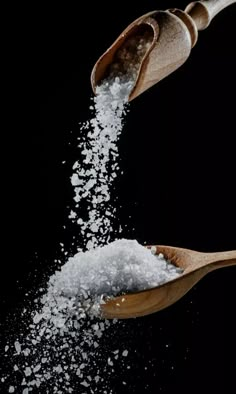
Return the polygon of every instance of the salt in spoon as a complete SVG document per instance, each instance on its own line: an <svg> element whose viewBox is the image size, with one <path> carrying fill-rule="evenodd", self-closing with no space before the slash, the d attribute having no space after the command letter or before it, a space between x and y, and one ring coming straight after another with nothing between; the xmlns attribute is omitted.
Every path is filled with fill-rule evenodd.
<svg viewBox="0 0 236 394"><path fill-rule="evenodd" d="M116 54L131 37L136 37L141 34L147 33L152 35L152 44L142 58L133 88L130 93L128 100L132 100L180 67L186 61L198 39L198 31L206 29L214 17L227 6L236 3L236 0L204 0L202 1L195 1L189 4L184 11L176 8L169 9L164 11L160 10L150 12L137 19L126 28L115 41L98 60L94 66L91 75L91 83L93 91L96 95L96 88L109 74L109 69L112 63L116 61Z"/></svg>
<svg viewBox="0 0 236 394"><path fill-rule="evenodd" d="M236 250L223 252L209 253L204 253L182 248L167 246L152 246L157 254L162 253L166 260L183 270L182 274L178 277L163 284L157 287L138 292L125 294L114 298L105 300L105 304L101 304L101 311L102 317L109 319L117 318L118 319L125 319L148 315L156 312L168 307L177 301L182 297L202 278L208 273L219 268L236 265Z"/></svg>

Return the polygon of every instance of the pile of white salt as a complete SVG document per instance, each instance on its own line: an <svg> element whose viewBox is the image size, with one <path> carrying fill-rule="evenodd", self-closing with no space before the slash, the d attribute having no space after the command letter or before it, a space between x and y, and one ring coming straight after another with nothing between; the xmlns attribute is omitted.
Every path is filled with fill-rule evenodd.
<svg viewBox="0 0 236 394"><path fill-rule="evenodd" d="M15 363L14 370L16 374L23 376L21 383L23 394L28 394L32 391L58 394L73 393L74 387L81 386L81 393L89 392L82 389L86 388L91 393L112 393L104 376L112 373L115 361L121 363L128 355L128 349L115 349L105 356L101 340L104 332L109 330L117 321L100 320L98 317L99 301L103 302L103 296L112 296L123 292L136 291L156 286L173 279L181 274L181 270L165 260L162 255L154 255L151 250L141 245L137 241L122 239L86 252L80 252L66 262L50 279L47 290L38 304L38 311L32 312L32 321L30 325L30 331L27 336L19 337L14 344L14 352L12 356ZM15 392L15 384L12 380L8 392ZM9 345L4 349L9 355Z"/></svg>
<svg viewBox="0 0 236 394"><path fill-rule="evenodd" d="M49 283L53 288L53 293L70 297L74 297L82 295L92 298L96 296L107 295L116 295L121 293L134 292L158 286L177 277L182 271L177 267L165 260L163 255L154 255L151 250L141 245L135 240L131 240L121 239L113 242L109 244L84 253L80 252L70 259L62 266L60 271L56 272L51 278Z"/></svg>

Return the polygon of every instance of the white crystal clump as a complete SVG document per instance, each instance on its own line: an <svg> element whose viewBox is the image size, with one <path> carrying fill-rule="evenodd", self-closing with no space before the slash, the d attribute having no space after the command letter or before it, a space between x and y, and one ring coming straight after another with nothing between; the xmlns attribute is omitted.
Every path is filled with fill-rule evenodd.
<svg viewBox="0 0 236 394"><path fill-rule="evenodd" d="M62 267L60 271L56 272L51 278L50 283L56 293L65 295L69 297L74 297L89 291L90 296L107 295L115 295L119 293L137 291L142 290L160 285L177 277L181 273L180 269L169 263L161 256L153 255L152 251L141 245L135 240L130 240L122 239L86 252L79 252L75 256L70 258Z"/></svg>

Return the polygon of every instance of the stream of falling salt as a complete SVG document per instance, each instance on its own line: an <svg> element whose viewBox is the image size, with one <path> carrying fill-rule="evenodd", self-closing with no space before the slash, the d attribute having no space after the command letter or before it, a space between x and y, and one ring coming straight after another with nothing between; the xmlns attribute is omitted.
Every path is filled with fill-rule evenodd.
<svg viewBox="0 0 236 394"><path fill-rule="evenodd" d="M152 34L148 30L144 34L129 38L124 45L118 51L109 71L109 75L96 90L96 95L90 108L94 116L82 125L80 132L79 141L79 146L84 160L79 160L74 163L71 180L75 193L74 201L76 206L71 211L69 217L79 226L85 245L80 245L87 249L91 249L99 245L103 245L109 242L114 231L114 222L116 218L116 210L114 201L110 201L112 187L116 178L119 173L118 152L118 147L117 143L123 127L123 119L127 111L128 105L128 97L134 85L140 65L141 60L149 48L152 42Z"/></svg>
<svg viewBox="0 0 236 394"><path fill-rule="evenodd" d="M70 218L77 223L80 229L80 233L86 244L84 245L85 249L90 249L100 245L107 244L110 240L110 235L114 232L113 223L116 216L114 201L110 201L111 197L111 187L118 174L119 166L117 161L118 155L117 141L122 130L123 122L123 117L126 112L128 95L133 84L133 80L123 81L119 77L115 77L114 80L107 81L97 88L97 95L94 99L94 105L89 108L94 112L94 117L82 126L81 132L85 134L85 139L80 142L80 148L83 156L83 160L74 163L71 181L75 191L75 195L74 199L75 203L74 209L70 213Z"/></svg>
<svg viewBox="0 0 236 394"><path fill-rule="evenodd" d="M96 314L91 312L94 301L91 297L91 289L81 287L80 294L65 295L63 286L58 290L58 275L54 274L50 279L42 296L35 300L33 311L22 311L22 318L28 321L28 328L18 335L13 343L6 343L5 350L5 359L11 371L1 376L0 382L8 387L6 392L19 394L40 393L55 393L59 394L70 393L114 393L109 384L109 378L114 372L114 364L118 359L120 364L128 355L128 350L121 347L108 350L104 346L103 336L118 322L100 319ZM118 156L117 142L122 129L122 120L127 110L128 97L135 81L141 60L151 44L153 38L149 33L129 39L119 52L110 70L109 76L97 89L97 94L90 109L92 118L81 126L79 145L83 159L77 161L74 165L71 180L75 192L74 199L74 205L71 210L70 217L77 225L83 239L81 250L93 251L96 247L108 244L113 230L113 222L116 213L114 205L110 198L113 183L119 172L117 160ZM66 276L67 270L61 267L64 282L70 287L71 278ZM135 254L137 245L131 244ZM103 280L107 279L105 269ZM114 274L114 269L109 274Z"/></svg>

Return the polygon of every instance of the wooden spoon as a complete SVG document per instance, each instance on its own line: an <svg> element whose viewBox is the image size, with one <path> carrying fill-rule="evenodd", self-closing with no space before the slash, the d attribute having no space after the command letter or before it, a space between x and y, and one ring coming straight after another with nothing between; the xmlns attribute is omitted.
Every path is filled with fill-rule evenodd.
<svg viewBox="0 0 236 394"><path fill-rule="evenodd" d="M198 38L198 30L202 30L206 28L216 14L226 7L236 2L236 0L210 0L206 1L196 1L189 4L184 11L175 8L164 11L152 11L142 16L129 25L120 35L116 40L98 60L93 68L91 75L91 83L93 91L96 95L96 88L109 73L109 68L115 59L117 51L121 48L128 38L137 36L140 32L146 30L152 33L153 37L152 44L143 57L140 63L138 72L134 86L129 95L129 101L130 101L170 74L182 65L190 55L191 49L196 43Z"/></svg>
<svg viewBox="0 0 236 394"><path fill-rule="evenodd" d="M211 253L203 253L186 249L167 246L156 246L156 254L162 253L166 260L183 269L183 273L177 278L157 287L134 293L130 293L107 300L106 303L101 305L102 316L109 319L113 318L124 319L142 316L154 313L163 309L169 306L177 301L187 293L197 282L209 272L219 268L236 265L236 250L223 252Z"/></svg>

